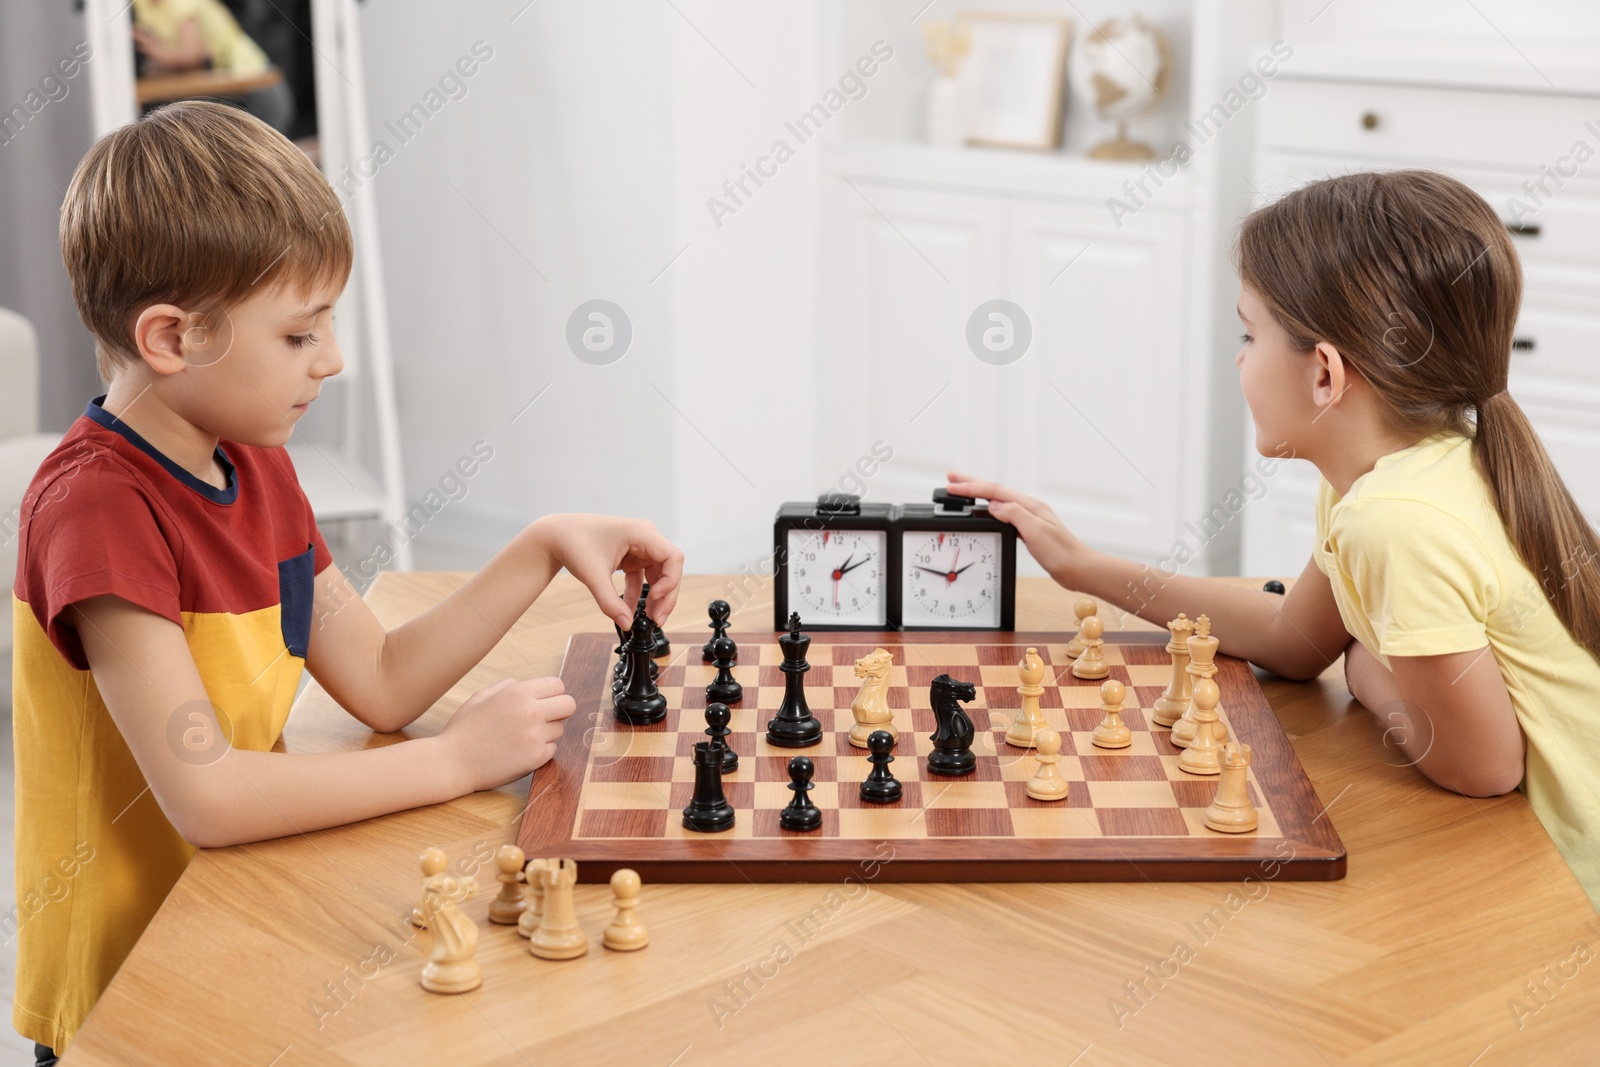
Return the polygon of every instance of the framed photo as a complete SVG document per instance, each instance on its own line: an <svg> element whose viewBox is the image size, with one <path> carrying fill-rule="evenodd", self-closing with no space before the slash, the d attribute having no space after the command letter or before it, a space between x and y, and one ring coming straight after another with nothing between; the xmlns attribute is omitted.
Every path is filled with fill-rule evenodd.
<svg viewBox="0 0 1600 1067"><path fill-rule="evenodd" d="M960 22L971 30L971 49L960 73L967 114L967 141L971 144L1051 150L1060 147L1065 67L1072 30L1071 21L1034 15L961 14Z"/></svg>

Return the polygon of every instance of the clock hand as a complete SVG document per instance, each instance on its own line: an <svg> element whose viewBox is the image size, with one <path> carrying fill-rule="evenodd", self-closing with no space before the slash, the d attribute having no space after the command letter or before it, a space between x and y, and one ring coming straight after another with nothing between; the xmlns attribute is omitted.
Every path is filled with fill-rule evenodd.
<svg viewBox="0 0 1600 1067"><path fill-rule="evenodd" d="M839 569L838 573L842 576L870 561L873 558L869 555L862 560L850 566L847 558L846 564Z"/></svg>
<svg viewBox="0 0 1600 1067"><path fill-rule="evenodd" d="M964 572L967 569L969 569L976 564L974 563L970 563L965 567L963 567L953 572L951 576L957 576Z"/></svg>
<svg viewBox="0 0 1600 1067"><path fill-rule="evenodd" d="M942 578L947 578L948 576L947 572L924 566L916 565L916 569L922 570L928 573L934 574Z"/></svg>
<svg viewBox="0 0 1600 1067"><path fill-rule="evenodd" d="M955 568L959 562L960 548L958 547L954 558L951 565L951 569L946 575L947 583L953 584L960 571Z"/></svg>

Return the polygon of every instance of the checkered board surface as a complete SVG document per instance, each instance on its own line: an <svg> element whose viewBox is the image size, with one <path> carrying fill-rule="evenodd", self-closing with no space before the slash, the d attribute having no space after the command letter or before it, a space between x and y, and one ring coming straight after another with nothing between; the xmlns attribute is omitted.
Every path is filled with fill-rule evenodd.
<svg viewBox="0 0 1600 1067"><path fill-rule="evenodd" d="M877 843L889 843L897 860L878 869L902 880L1034 880L1157 877L1235 877L1249 864L1299 853L1279 817L1313 794L1251 672L1239 661L1219 660L1223 722L1255 751L1248 787L1261 824L1249 835L1223 834L1203 826L1203 813L1214 797L1219 778L1183 772L1167 729L1154 725L1150 709L1171 678L1171 661L1162 641L1108 641L1104 650L1111 677L1127 686L1122 715L1133 736L1132 746L1117 750L1094 747L1091 734L1102 719L1099 686L1071 675L1066 634L813 634L804 681L808 704L824 728L822 743L801 750L772 746L763 733L785 694L781 649L772 635L737 635L743 700L732 706L731 741L741 765L722 782L737 819L731 831L709 835L686 830L680 816L693 790L692 746L704 738L705 686L716 672L700 662L700 637L673 636L674 656L661 661L658 684L669 705L665 721L640 728L618 723L610 712L611 642L599 634L574 637L563 676L579 703L580 730L569 725L555 784L536 775L523 833L528 854L572 857L596 879L623 865L654 873L657 881L808 880L884 854ZM881 646L895 659L887 695L898 737L891 769L903 784L904 798L892 806L863 803L856 788L870 770L865 751L850 746L851 704L861 687L853 663ZM1026 782L1038 768L1032 751L1008 745L1003 737L1021 704L1017 664L1031 645L1047 665L1040 710L1064 740L1059 770L1071 784L1065 801L1041 802L1026 796ZM977 771L962 778L943 778L925 770L935 721L929 702L929 684L939 673L975 684L978 697L963 705L977 728ZM815 763L811 800L824 812L822 829L805 834L781 830L778 813L791 800L787 761L802 753ZM1285 753L1300 787L1278 798L1262 779L1278 780Z"/></svg>

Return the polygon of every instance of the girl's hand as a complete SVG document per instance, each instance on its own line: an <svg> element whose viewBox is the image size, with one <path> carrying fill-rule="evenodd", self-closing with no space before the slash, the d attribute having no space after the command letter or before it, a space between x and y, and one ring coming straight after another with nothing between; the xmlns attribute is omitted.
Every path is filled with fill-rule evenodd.
<svg viewBox="0 0 1600 1067"><path fill-rule="evenodd" d="M1031 554L1057 583L1067 588L1080 588L1076 578L1081 574L1088 549L1061 521L1046 503L996 483L976 480L971 476L952 471L948 473L948 491L953 494L987 500L989 513L998 519L1014 526Z"/></svg>
<svg viewBox="0 0 1600 1067"><path fill-rule="evenodd" d="M595 515L568 514L547 516L529 527L536 541L556 565L563 566L588 588L603 612L625 630L633 626L633 613L643 582L651 584L647 610L649 617L660 625L675 607L685 555L648 521ZM619 570L625 573L625 592L620 599L613 586L613 575Z"/></svg>

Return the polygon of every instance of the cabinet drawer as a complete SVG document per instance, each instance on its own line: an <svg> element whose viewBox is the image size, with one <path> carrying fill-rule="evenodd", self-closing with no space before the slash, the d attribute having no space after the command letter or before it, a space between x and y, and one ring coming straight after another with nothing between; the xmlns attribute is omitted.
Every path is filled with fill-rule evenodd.
<svg viewBox="0 0 1600 1067"><path fill-rule="evenodd" d="M1259 106L1258 144L1265 147L1410 165L1449 164L1503 166L1533 176L1542 162L1552 165L1571 151L1575 139L1586 138L1592 148L1600 147L1600 134L1584 127L1595 116L1595 101L1573 96L1412 87L1387 84L1285 79L1279 78ZM1600 162L1591 162L1592 177L1600 177Z"/></svg>
<svg viewBox="0 0 1600 1067"><path fill-rule="evenodd" d="M1590 419L1600 406L1600 318L1591 302L1528 289L1515 332L1509 386L1519 402L1529 401L1588 412Z"/></svg>

